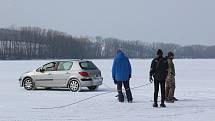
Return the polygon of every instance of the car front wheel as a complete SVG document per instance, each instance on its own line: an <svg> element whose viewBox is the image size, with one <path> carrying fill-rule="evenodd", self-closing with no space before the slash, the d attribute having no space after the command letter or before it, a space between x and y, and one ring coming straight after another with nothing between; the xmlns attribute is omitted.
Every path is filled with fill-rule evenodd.
<svg viewBox="0 0 215 121"><path fill-rule="evenodd" d="M23 82L23 85L26 90L33 90L34 88L34 84L32 79L30 78L25 78Z"/></svg>
<svg viewBox="0 0 215 121"><path fill-rule="evenodd" d="M88 89L93 91L94 90L95 90L99 87L97 86L89 86Z"/></svg>
<svg viewBox="0 0 215 121"><path fill-rule="evenodd" d="M76 80L71 80L69 83L68 88L69 86L69 88L72 92L76 92L80 91L80 85L78 81Z"/></svg>

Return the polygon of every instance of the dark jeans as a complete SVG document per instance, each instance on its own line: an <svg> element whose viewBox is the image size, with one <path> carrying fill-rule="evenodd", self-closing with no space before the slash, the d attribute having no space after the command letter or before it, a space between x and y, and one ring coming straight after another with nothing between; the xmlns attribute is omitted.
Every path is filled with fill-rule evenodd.
<svg viewBox="0 0 215 121"><path fill-rule="evenodd" d="M158 94L159 90L159 84L161 88L161 103L164 103L165 99L165 81L164 80L162 81L155 80L154 83L154 102L157 103Z"/></svg>
<svg viewBox="0 0 215 121"><path fill-rule="evenodd" d="M119 98L123 98L123 99L120 100L122 101L124 101L124 96L123 96L122 89L122 85L123 83L126 93L127 99L128 101L132 101L133 100L130 88L129 81L117 81L117 85L118 95L119 100L121 99Z"/></svg>

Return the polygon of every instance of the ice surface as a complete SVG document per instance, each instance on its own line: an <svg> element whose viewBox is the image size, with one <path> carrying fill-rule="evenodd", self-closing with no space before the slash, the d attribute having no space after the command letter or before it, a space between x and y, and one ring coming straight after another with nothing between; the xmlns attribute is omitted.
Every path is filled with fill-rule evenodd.
<svg viewBox="0 0 215 121"><path fill-rule="evenodd" d="M65 89L61 90L57 89L49 90L43 90L43 89L31 91L27 91L23 88L19 87L18 79L21 73L34 69L50 60L11 61L0 61L0 121L68 121L72 120L77 121L81 120L94 121L151 121L211 121L215 119L215 87L214 89L215 81L214 79L215 75L215 60L211 59L204 60L202 59L181 59L175 60L176 72L176 92L175 96L181 100L172 104L166 104L168 108L152 108L153 90L153 84L131 90L134 98L134 103L119 103L115 96L117 92L108 93L109 92L115 89L111 76L112 59L108 60L92 60L100 69L104 78L104 84L96 91L88 91L87 89L83 89L83 91L77 93L73 93ZM130 82L132 87L143 85L148 83L148 73L151 61L151 59L144 60L140 59L133 59L131 61L133 74ZM73 105L69 105L92 96L98 95L103 93L107 93L90 99ZM68 105L66 107L50 109L37 109L40 108L50 108Z"/></svg>

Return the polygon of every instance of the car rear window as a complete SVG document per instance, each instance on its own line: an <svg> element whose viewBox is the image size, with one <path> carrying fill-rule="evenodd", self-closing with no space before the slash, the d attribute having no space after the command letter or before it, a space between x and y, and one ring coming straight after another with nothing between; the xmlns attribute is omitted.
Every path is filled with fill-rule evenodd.
<svg viewBox="0 0 215 121"><path fill-rule="evenodd" d="M89 70L94 70L98 68L90 61L85 61L87 62L80 62L79 64L82 69Z"/></svg>

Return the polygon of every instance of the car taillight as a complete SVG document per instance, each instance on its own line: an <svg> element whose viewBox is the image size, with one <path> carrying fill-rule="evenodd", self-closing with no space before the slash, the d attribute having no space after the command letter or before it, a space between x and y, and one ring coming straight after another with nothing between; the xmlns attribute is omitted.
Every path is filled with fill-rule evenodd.
<svg viewBox="0 0 215 121"><path fill-rule="evenodd" d="M89 75L87 72L79 72L80 75L86 77L90 76Z"/></svg>

